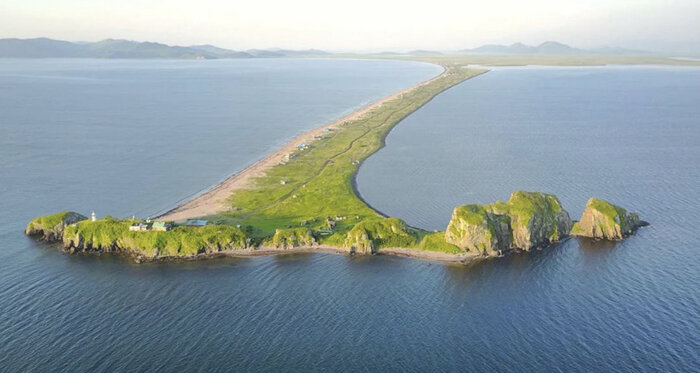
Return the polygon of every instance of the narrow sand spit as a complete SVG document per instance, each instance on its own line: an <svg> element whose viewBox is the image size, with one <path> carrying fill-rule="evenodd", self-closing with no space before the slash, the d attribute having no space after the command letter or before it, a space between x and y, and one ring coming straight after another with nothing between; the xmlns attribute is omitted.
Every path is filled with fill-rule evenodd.
<svg viewBox="0 0 700 373"><path fill-rule="evenodd" d="M312 144L317 136L322 136L326 128L337 130L343 123L357 120L362 118L374 109L379 107L385 103L398 98L404 94L412 91L442 76L446 69L441 74L421 83L376 101L365 107L333 122L308 131L292 139L278 150L228 178L204 193L179 205L156 218L163 220L178 221L211 215L230 210L231 203L227 201L234 191L252 188L254 179L264 176L267 171L284 160L285 156L295 151L298 144L303 143Z"/></svg>

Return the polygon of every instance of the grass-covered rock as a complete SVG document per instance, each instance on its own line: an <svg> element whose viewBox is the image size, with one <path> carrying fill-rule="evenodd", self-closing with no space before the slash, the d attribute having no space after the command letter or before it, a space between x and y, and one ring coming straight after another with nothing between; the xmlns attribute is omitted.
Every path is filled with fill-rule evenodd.
<svg viewBox="0 0 700 373"><path fill-rule="evenodd" d="M594 198L590 198L579 222L574 225L571 232L572 235L596 239L617 240L621 240L630 235L640 226L648 224L640 220L638 214L634 213L629 213L626 209L612 204L604 200Z"/></svg>
<svg viewBox="0 0 700 373"><path fill-rule="evenodd" d="M527 251L535 247L542 247L559 241L568 235L573 225L568 213L555 195L538 192L514 191L506 203L500 201L486 206L487 209L496 214L509 216L513 240L513 246L518 249Z"/></svg>
<svg viewBox="0 0 700 373"><path fill-rule="evenodd" d="M298 247L312 247L317 245L316 239L310 229L302 227L298 228L277 229L272 238L264 242L265 246L270 246L278 248L286 249Z"/></svg>
<svg viewBox="0 0 700 373"><path fill-rule="evenodd" d="M247 244L246 235L241 229L231 226L217 225L210 225L202 227L177 227L169 231L130 231L129 226L136 221L129 219L123 220L107 217L96 221L82 221L76 224L66 227L63 236L64 247L71 252L116 252L148 258L190 256L200 254L207 254L246 248Z"/></svg>
<svg viewBox="0 0 700 373"><path fill-rule="evenodd" d="M459 206L454 209L452 217L445 233L445 241L467 251L485 255L496 255L511 248L512 241L512 237L510 229L510 217L503 215L497 215L487 210L481 205L472 204L470 205Z"/></svg>
<svg viewBox="0 0 700 373"><path fill-rule="evenodd" d="M445 233L445 241L466 250L485 255L492 255L499 254L509 249L529 250L535 247L547 246L552 243L557 242L568 235L572 225L568 212L564 210L556 196L537 192L514 191L507 202L498 202L486 205L470 205L460 206L455 209L451 220Z"/></svg>
<svg viewBox="0 0 700 373"><path fill-rule="evenodd" d="M349 249L352 253L361 254L370 254L375 253L378 248L412 248L418 246L418 237L404 222L396 218L377 218L375 219L367 219L356 224L347 234L344 246Z"/></svg>
<svg viewBox="0 0 700 373"><path fill-rule="evenodd" d="M34 219L29 222L25 230L25 234L36 237L42 240L49 241L61 241L65 227L83 220L87 220L87 217L75 212L64 211L55 214L39 217Z"/></svg>

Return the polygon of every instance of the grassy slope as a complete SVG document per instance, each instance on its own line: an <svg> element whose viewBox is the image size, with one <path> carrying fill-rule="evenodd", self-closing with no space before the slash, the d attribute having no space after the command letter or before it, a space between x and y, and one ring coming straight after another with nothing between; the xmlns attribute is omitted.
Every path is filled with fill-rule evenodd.
<svg viewBox="0 0 700 373"><path fill-rule="evenodd" d="M326 138L314 142L309 149L297 151L289 163L275 166L263 177L256 179L254 188L235 192L231 199L233 210L222 215L210 216L210 220L252 227L253 235L258 239L272 236L278 228L307 227L315 230L326 229L328 218L345 217L338 220L334 235L319 236L320 243L343 246L348 232L358 223L368 219L372 221L382 216L362 201L354 191L353 180L360 162L383 146L384 138L392 127L444 90L485 71L446 66L445 73L428 83L385 104L359 119L345 123L342 127L328 134ZM420 247L427 249L453 252L455 248L450 245L437 242L433 234L428 242ZM409 244L400 246L417 247L425 232L415 231L416 240L398 240Z"/></svg>
<svg viewBox="0 0 700 373"><path fill-rule="evenodd" d="M123 220L108 217L93 222L88 220L66 227L63 239L65 243L71 242L75 243L75 238L78 233L86 246L88 242L93 248L101 248L105 250L109 250L114 247L126 248L130 251L149 256L181 256L215 252L222 250L234 250L246 247L246 235L242 230L231 226L213 225L195 228L187 227L178 227L169 231L131 232L128 227L133 223L141 221L128 219Z"/></svg>

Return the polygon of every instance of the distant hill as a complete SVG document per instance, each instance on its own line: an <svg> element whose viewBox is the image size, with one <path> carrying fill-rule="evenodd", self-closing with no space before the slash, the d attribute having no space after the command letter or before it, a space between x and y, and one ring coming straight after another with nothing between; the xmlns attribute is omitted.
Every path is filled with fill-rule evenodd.
<svg viewBox="0 0 700 373"><path fill-rule="evenodd" d="M468 54L501 54L505 55L524 54L557 55L588 55L592 54L619 55L630 55L649 54L649 52L613 47L587 50L575 48L559 42L553 41L548 41L536 46L530 46L520 43L516 43L508 45L487 44L473 49L466 49L459 51L459 53Z"/></svg>
<svg viewBox="0 0 700 373"><path fill-rule="evenodd" d="M0 39L0 58L75 58L138 59L142 58L147 59L157 58L168 59L205 59L270 57L322 56L328 52L313 49L305 50L282 50L284 49L237 51L221 48L211 45L197 45L185 47L152 42L139 42L116 39L109 39L97 42L79 43L42 38L33 39Z"/></svg>
<svg viewBox="0 0 700 373"><path fill-rule="evenodd" d="M313 56L320 56L329 55L330 53L321 50L315 49L297 50L293 50L273 48L274 49L254 49L246 50L246 52L256 57L261 58L290 57Z"/></svg>

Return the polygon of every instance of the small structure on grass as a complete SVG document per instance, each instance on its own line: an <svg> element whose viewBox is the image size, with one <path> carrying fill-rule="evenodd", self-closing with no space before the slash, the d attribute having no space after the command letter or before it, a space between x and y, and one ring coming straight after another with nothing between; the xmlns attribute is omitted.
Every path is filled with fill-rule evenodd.
<svg viewBox="0 0 700 373"><path fill-rule="evenodd" d="M202 227L207 225L210 223L206 220L202 220L192 219L190 220L188 220L185 225L188 227Z"/></svg>
<svg viewBox="0 0 700 373"><path fill-rule="evenodd" d="M172 224L167 222L161 221L155 221L152 225L152 230L155 231L168 231L172 229Z"/></svg>

